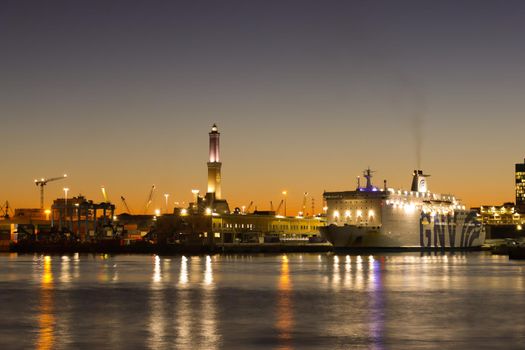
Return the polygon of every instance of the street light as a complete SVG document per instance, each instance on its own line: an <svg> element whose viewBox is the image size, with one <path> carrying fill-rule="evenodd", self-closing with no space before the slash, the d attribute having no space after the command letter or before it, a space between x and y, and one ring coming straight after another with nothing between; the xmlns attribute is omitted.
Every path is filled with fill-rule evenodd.
<svg viewBox="0 0 525 350"><path fill-rule="evenodd" d="M284 216L286 216L286 211L287 213L286 206L286 200L287 192L285 189L284 191L282 191L283 196L284 194Z"/></svg>
<svg viewBox="0 0 525 350"><path fill-rule="evenodd" d="M165 197L166 213L168 213L168 202L169 194L165 193L164 196Z"/></svg>
<svg viewBox="0 0 525 350"><path fill-rule="evenodd" d="M69 189L70 188L63 188L63 190L65 194L65 203L64 207L65 213L65 220L67 223L67 216L68 212L67 207L67 196Z"/></svg>

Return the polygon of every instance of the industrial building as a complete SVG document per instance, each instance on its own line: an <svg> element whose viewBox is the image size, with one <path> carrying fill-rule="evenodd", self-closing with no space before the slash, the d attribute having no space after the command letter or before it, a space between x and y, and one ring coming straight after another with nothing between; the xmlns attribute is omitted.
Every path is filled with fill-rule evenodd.
<svg viewBox="0 0 525 350"><path fill-rule="evenodd" d="M113 220L115 217L115 205L108 202L95 203L91 200L87 200L84 196L79 196L71 198L60 198L55 200L51 208L51 226L58 228L58 230L74 234L79 239L83 241L96 238L109 237L113 238L116 230L113 225Z"/></svg>

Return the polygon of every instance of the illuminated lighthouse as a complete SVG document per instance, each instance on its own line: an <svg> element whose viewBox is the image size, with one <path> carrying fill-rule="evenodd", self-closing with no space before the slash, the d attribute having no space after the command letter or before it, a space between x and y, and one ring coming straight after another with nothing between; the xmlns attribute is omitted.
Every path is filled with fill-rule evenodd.
<svg viewBox="0 0 525 350"><path fill-rule="evenodd" d="M216 125L214 124L209 135L209 160L207 164L208 168L208 180L207 193L214 194L214 199L221 199L221 168L222 164L220 161L220 134Z"/></svg>

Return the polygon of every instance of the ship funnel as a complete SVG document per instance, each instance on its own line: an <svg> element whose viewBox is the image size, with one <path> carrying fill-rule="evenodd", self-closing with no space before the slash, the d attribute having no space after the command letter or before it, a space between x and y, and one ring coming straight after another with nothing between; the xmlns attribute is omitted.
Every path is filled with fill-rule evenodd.
<svg viewBox="0 0 525 350"><path fill-rule="evenodd" d="M413 175L411 190L411 191L418 192L428 192L428 189L426 177L428 177L431 175L425 175L422 170L414 170Z"/></svg>

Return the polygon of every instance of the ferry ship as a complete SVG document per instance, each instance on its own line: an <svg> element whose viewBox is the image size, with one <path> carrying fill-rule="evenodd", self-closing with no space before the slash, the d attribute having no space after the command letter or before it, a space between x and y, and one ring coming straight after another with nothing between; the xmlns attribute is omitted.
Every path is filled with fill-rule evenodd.
<svg viewBox="0 0 525 350"><path fill-rule="evenodd" d="M356 190L351 191L333 192L324 192L323 196L326 202L327 226L321 228L321 235L337 249L347 248L406 249L469 249L479 247L483 244L485 234L475 212L468 210L452 195L431 193L427 188L427 179L429 175L425 175L422 170L414 170L411 191L386 188L386 180L382 189L372 185L372 172L369 168L363 172L367 185L361 188L359 176Z"/></svg>

